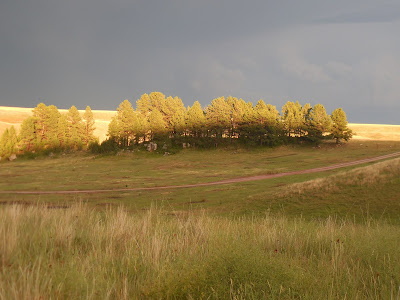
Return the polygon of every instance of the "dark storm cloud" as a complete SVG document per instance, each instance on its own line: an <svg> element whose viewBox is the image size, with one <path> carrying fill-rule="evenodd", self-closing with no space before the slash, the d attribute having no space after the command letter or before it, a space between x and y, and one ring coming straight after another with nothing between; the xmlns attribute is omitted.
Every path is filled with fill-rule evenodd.
<svg viewBox="0 0 400 300"><path fill-rule="evenodd" d="M315 0L297 1L177 0L165 1L117 0L57 1L51 0L14 1L2 0L0 6L0 105L33 106L42 101L64 108L89 105L96 109L115 109L124 98L134 101L144 92L159 91L181 97L187 106L198 100L205 106L214 97L231 94L254 102L261 98L278 106L289 100L325 104L329 110L341 106L350 113L349 120L360 122L374 122L400 123L390 112L400 108L398 81L400 77L400 69L399 6L396 1L350 0L327 1Z"/></svg>

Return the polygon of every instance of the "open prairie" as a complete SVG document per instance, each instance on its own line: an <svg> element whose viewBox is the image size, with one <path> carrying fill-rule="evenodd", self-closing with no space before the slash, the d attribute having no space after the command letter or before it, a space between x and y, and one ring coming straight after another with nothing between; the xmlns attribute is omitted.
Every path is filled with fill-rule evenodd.
<svg viewBox="0 0 400 300"><path fill-rule="evenodd" d="M354 134L353 138L356 139L379 140L383 140L400 141L400 125L395 125L373 124L362 124L350 123L349 128L353 130Z"/></svg>
<svg viewBox="0 0 400 300"><path fill-rule="evenodd" d="M0 299L70 299L74 298L97 299L300 299L396 299L400 297L400 262L398 253L400 217L400 157L327 171L254 181L179 189L110 192L85 194L35 194L19 195L9 191L47 191L149 187L209 182L239 177L295 171L375 157L400 151L400 141L354 141L340 146L330 143L318 148L296 146L247 150L239 149L197 150L188 149L169 156L137 149L133 152L124 151L115 156L94 156L88 153L58 154L54 156L20 157L16 161L0 163L0 282Z"/></svg>

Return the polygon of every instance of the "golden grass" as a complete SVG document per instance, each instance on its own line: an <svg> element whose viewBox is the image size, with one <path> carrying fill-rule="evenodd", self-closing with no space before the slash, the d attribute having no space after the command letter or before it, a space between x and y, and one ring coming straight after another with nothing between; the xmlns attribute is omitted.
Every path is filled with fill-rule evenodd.
<svg viewBox="0 0 400 300"><path fill-rule="evenodd" d="M296 194L303 194L309 191L339 192L345 185L357 185L361 186L377 184L384 182L392 178L400 176L400 158L397 158L376 163L372 165L358 168L348 171L341 172L337 174L326 177L314 179L309 181L302 182L289 185L283 195Z"/></svg>
<svg viewBox="0 0 400 300"><path fill-rule="evenodd" d="M400 141L400 125L395 125L373 124L362 124L350 123L349 128L353 130L354 134L353 138L356 139L372 140L393 141Z"/></svg>
<svg viewBox="0 0 400 300"><path fill-rule="evenodd" d="M18 131L24 119L32 115L32 108L10 107L0 106L0 137L4 130L13 126L15 127L17 131ZM96 129L94 134L101 142L107 138L106 134L108 129L108 125L112 117L115 115L116 111L96 110L92 110L95 120L95 125ZM66 109L59 109L60 112L64 114L69 111ZM78 110L83 116L84 110Z"/></svg>

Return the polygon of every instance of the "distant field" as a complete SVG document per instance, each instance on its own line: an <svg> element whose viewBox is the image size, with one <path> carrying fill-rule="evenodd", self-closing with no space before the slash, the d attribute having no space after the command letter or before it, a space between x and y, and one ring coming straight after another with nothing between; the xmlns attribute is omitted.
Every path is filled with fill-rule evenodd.
<svg viewBox="0 0 400 300"><path fill-rule="evenodd" d="M13 126L18 130L23 120L32 115L32 108L6 107L0 105L0 136L6 128ZM101 141L105 140L108 127L108 123L109 123L112 117L116 112L114 111L96 110L92 110L95 120L95 125L96 129L94 133L99 139ZM66 113L69 111L66 109L58 109L62 113ZM84 110L78 110L83 116Z"/></svg>
<svg viewBox="0 0 400 300"><path fill-rule="evenodd" d="M353 130L355 139L374 140L400 141L400 125L394 125L372 124L360 124L352 123L348 126Z"/></svg>

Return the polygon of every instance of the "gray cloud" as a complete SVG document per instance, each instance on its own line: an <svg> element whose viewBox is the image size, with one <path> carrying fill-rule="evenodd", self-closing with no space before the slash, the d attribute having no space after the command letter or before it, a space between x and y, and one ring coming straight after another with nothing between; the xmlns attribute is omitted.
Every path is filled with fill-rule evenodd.
<svg viewBox="0 0 400 300"><path fill-rule="evenodd" d="M115 109L123 99L134 101L146 92L157 91L181 97L187 106L198 100L205 106L215 97L231 94L254 102L261 98L279 107L287 100L298 100L302 102L323 103L329 110L341 106L347 111L350 120L360 122L400 123L400 119L391 112L400 108L398 84L399 80L400 40L398 33L400 26L400 15L398 1L354 0L321 1L317 0L294 1L184 0L157 1L134 0L117 0L112 2L104 0L75 0L65 1L43 0L2 0L0 6L0 105L33 106L43 100L49 104L55 104L61 108L67 108L74 104L82 108L87 105L100 109Z"/></svg>

